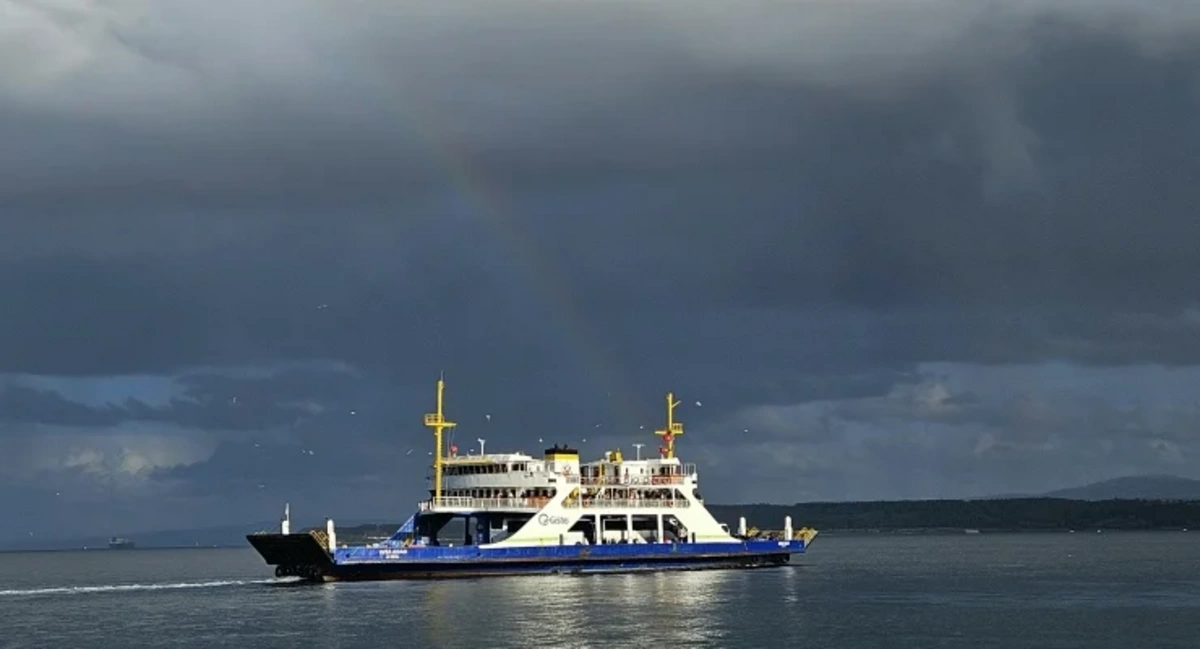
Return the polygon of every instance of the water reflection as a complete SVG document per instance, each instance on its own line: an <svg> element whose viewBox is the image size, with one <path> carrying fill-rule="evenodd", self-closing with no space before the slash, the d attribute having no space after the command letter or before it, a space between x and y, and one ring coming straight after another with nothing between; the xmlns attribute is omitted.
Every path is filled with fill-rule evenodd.
<svg viewBox="0 0 1200 649"><path fill-rule="evenodd" d="M729 630L720 623L731 601L748 597L752 575L745 571L703 571L693 572L575 576L533 576L428 582L417 585L418 591L411 594L419 601L414 621L426 646L434 647L457 647L480 644L496 644L547 647L590 647L585 637L605 646L640 646L648 642L721 645Z"/></svg>

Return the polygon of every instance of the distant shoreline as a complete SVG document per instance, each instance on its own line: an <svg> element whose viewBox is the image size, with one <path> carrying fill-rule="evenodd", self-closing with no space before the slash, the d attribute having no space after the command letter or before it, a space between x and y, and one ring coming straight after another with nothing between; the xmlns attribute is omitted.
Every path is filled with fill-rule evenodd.
<svg viewBox="0 0 1200 649"><path fill-rule="evenodd" d="M888 530L844 529L819 530L822 536L967 536L977 534L987 534L991 535L1002 534L1039 535L1079 533L1083 534L1100 532L1105 533L1188 533L1190 528L1163 527L1146 529L1103 528L1093 529L981 529L972 530L962 529L928 529L924 528Z"/></svg>
<svg viewBox="0 0 1200 649"><path fill-rule="evenodd" d="M240 549L249 545L226 544L201 546L191 545L161 546L140 546L132 549L112 550L105 547L82 547L24 548L0 548L0 554L31 553L49 553L82 552L110 553L123 555L147 551L184 550Z"/></svg>
<svg viewBox="0 0 1200 649"><path fill-rule="evenodd" d="M1082 533L1129 531L1180 532L1185 529L1200 531L1200 500L1108 500L1092 501L1049 498L801 503L790 505L707 505L716 519L735 529L743 516L749 526L765 530L782 530L785 517L791 517L794 528L811 527L828 536L870 536L959 535L975 529L981 534ZM245 546L245 534L275 528L276 523L261 522L197 529L120 534L135 541L137 548L120 552L154 549L185 549ZM0 551L90 550L107 551L108 535L36 543L13 541ZM342 542L357 544L388 537L401 523L348 524L337 527ZM295 523L293 529L305 529Z"/></svg>
<svg viewBox="0 0 1200 649"><path fill-rule="evenodd" d="M743 516L749 524L766 529L780 529L786 516L790 517L795 527L808 526L827 534L961 534L968 530L977 530L981 533L1058 533L1108 531L1181 531L1185 529L1200 529L1200 501L1152 500L1114 500L1092 501L1041 498L1028 499L896 501L836 503L801 503L789 506L775 505L728 506L715 504L709 508L716 518L733 528Z"/></svg>
<svg viewBox="0 0 1200 649"><path fill-rule="evenodd" d="M893 529L821 529L818 539L826 537L886 537L913 536L930 537L935 536L1012 535L1050 535L1079 534L1083 535L1140 533L1167 534L1190 533L1192 528L1166 528L1140 529L1103 528L1095 529L982 529L978 530L931 528ZM0 554L86 552L127 554L140 552L178 550L249 549L249 544L226 543L214 545L150 545L116 551L100 546L94 547L12 548L0 549ZM339 539L345 543L355 545L377 542L378 538L367 538L355 534L355 529L351 527L339 530Z"/></svg>

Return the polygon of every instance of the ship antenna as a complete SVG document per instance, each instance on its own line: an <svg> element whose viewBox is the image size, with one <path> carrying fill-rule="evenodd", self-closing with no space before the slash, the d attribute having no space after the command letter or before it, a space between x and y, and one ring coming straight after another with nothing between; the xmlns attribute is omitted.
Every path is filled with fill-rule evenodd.
<svg viewBox="0 0 1200 649"><path fill-rule="evenodd" d="M674 421L673 411L681 402L675 401L673 393L668 392L666 396L667 408L667 424L665 428L654 432L662 437L667 446L662 450L665 458L670 459L675 457L674 452L674 437L684 434L683 423Z"/></svg>
<svg viewBox="0 0 1200 649"><path fill-rule="evenodd" d="M440 503L442 487L443 458L442 443L443 431L448 428L453 428L456 424L445 419L443 407L444 403L443 395L445 384L443 375L440 374L437 384L436 412L424 415L424 425L433 429L435 438L434 467L434 503Z"/></svg>

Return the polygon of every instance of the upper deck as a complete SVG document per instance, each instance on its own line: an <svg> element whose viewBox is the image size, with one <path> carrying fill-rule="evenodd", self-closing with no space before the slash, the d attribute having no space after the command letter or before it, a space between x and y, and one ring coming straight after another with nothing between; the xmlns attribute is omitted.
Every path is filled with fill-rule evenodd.
<svg viewBox="0 0 1200 649"><path fill-rule="evenodd" d="M580 465L581 485L606 485L635 487L691 483L696 483L698 479L695 463L683 463L676 457L625 460L621 452L618 450L605 453L605 458Z"/></svg>
<svg viewBox="0 0 1200 649"><path fill-rule="evenodd" d="M675 421L673 411L680 403L667 393L667 426L656 432L664 441L657 457L626 459L619 450L605 452L602 458L581 463L578 449L556 444L544 450L540 458L521 452L483 453L484 440L480 440L480 454L458 455L456 447L451 443L449 456L442 453L442 432L457 425L446 419L443 409L443 380L438 381L437 411L426 416L426 425L434 430L436 444L433 481L430 497L422 506L431 509L475 507L504 510L537 509L553 498L566 507L593 507L602 502L610 503L654 500L654 504L637 506L672 507L660 501L677 501L687 497L699 498L696 464L681 462L674 454L674 439L684 433L682 423Z"/></svg>
<svg viewBox="0 0 1200 649"><path fill-rule="evenodd" d="M536 459L524 453L511 453L459 456L453 455L443 460L443 475L447 489L506 489L568 485L601 486L619 486L635 488L651 488L663 485L696 485L699 479L695 463L684 463L675 458L659 458L639 460L624 460L619 451L605 453L605 458L580 464L577 454L570 457L558 456L554 459ZM546 458L552 457L549 449Z"/></svg>

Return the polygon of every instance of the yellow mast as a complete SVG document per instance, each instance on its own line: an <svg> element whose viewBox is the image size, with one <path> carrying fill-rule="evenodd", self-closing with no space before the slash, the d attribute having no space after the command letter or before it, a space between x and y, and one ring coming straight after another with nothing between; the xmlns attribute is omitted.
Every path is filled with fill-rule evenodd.
<svg viewBox="0 0 1200 649"><path fill-rule="evenodd" d="M674 458L674 437L684 434L682 422L674 422L673 411L681 402L675 401L673 393L669 392L666 396L667 408L667 424L665 429L656 430L655 434L662 436L666 446L666 452L665 457L668 459Z"/></svg>
<svg viewBox="0 0 1200 649"><path fill-rule="evenodd" d="M442 442L443 429L454 427L456 424L445 419L443 408L444 379L440 378L437 383L436 412L424 415L424 425L433 429L435 438L434 485L434 504L440 501L442 490L442 467L443 463Z"/></svg>

